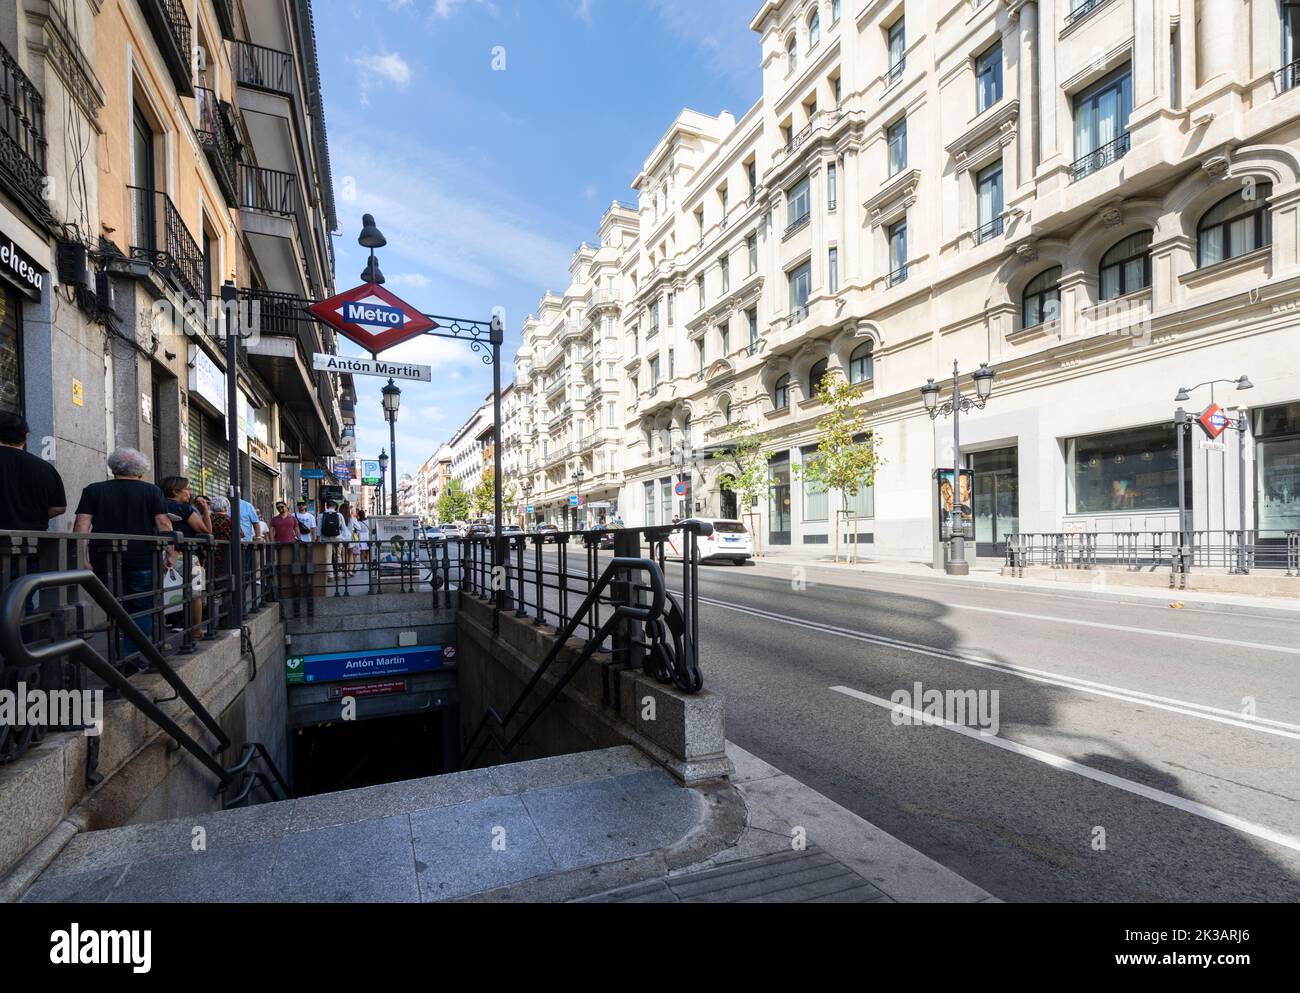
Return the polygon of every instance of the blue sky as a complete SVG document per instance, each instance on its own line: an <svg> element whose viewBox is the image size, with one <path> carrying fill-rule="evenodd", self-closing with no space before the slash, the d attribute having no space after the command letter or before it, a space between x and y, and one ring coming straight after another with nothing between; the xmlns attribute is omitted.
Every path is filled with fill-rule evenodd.
<svg viewBox="0 0 1300 993"><path fill-rule="evenodd" d="M336 240L338 290L358 286L367 255L356 243L362 213L373 213L390 244L378 254L388 288L427 313L487 318L495 307L505 308L508 330L502 383L510 382L521 325L544 291L565 289L571 252L583 241L594 242L599 218L611 200L634 200L629 186L650 149L682 107L741 116L760 95L759 38L747 28L760 0L338 0L317 0L314 6L324 101L341 234ZM491 391L491 371L466 345L424 338L388 352L389 357L434 365L434 384L404 384L397 445L400 472L413 472ZM358 377L358 452L372 458L389 442L380 408L381 379ZM505 70L493 70L494 48L504 48Z"/></svg>

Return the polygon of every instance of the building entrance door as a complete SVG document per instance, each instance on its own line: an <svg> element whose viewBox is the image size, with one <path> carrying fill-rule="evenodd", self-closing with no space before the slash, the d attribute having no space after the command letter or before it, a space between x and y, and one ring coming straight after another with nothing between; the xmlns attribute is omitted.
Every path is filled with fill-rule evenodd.
<svg viewBox="0 0 1300 993"><path fill-rule="evenodd" d="M975 477L974 510L977 556L1004 556L1006 552L1006 537L1018 531L1018 451L1016 447L969 454L969 462Z"/></svg>

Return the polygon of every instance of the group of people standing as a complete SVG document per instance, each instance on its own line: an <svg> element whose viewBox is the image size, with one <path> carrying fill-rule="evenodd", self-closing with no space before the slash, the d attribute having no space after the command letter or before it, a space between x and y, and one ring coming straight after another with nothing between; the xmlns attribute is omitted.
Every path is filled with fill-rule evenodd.
<svg viewBox="0 0 1300 993"><path fill-rule="evenodd" d="M270 520L270 528L275 542L283 544L294 542L312 543L316 542L331 543L343 546L343 554L335 557L335 567L348 570L349 575L355 575L359 563L368 562L371 529L364 510L360 508L354 509L348 501L327 500L319 518L310 512L307 502L300 499L295 513L289 513L287 504L281 502L276 505L277 515Z"/></svg>

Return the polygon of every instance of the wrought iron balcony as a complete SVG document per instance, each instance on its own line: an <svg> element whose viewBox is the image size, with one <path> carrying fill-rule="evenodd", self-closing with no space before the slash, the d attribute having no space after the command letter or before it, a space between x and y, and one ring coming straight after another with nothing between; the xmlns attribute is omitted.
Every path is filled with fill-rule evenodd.
<svg viewBox="0 0 1300 993"><path fill-rule="evenodd" d="M238 187L238 207L291 217L297 214L299 206L297 176L292 173L237 163Z"/></svg>
<svg viewBox="0 0 1300 993"><path fill-rule="evenodd" d="M811 219L811 212L810 211L795 219L786 229L783 237L788 238L801 229L809 224Z"/></svg>
<svg viewBox="0 0 1300 993"><path fill-rule="evenodd" d="M1072 164L1072 181L1077 182L1089 175L1123 158L1130 150L1130 134L1126 131L1119 137L1082 157Z"/></svg>
<svg viewBox="0 0 1300 993"><path fill-rule="evenodd" d="M34 215L48 220L49 214L44 195L46 151L44 100L32 82L23 72L9 52L0 44L0 182Z"/></svg>
<svg viewBox="0 0 1300 993"><path fill-rule="evenodd" d="M1081 20L1089 14L1101 4L1105 0L1075 0L1066 17L1066 25L1069 26Z"/></svg>
<svg viewBox="0 0 1300 993"><path fill-rule="evenodd" d="M1004 218L1000 215L981 225L976 229L975 236L976 244L981 244L1003 234L1004 228Z"/></svg>
<svg viewBox="0 0 1300 993"><path fill-rule="evenodd" d="M183 96L193 96L192 63L193 48L190 21L182 0L141 0L140 5L178 92Z"/></svg>
<svg viewBox="0 0 1300 993"><path fill-rule="evenodd" d="M195 135L207 155L217 179L230 206L238 206L235 138L228 125L221 102L213 90L203 87L195 87L196 120L195 125Z"/></svg>
<svg viewBox="0 0 1300 993"><path fill-rule="evenodd" d="M160 191L130 186L128 190L131 200L132 226L130 252L132 258L146 261L178 290L191 299L204 300L206 287L203 253L186 227L179 213L167 195Z"/></svg>
<svg viewBox="0 0 1300 993"><path fill-rule="evenodd" d="M906 262L888 274L887 279L887 287L893 287L906 281L908 276L908 265Z"/></svg>
<svg viewBox="0 0 1300 993"><path fill-rule="evenodd" d="M906 61L905 56L889 67L888 74L888 84L892 84L898 81L903 76L905 69Z"/></svg>
<svg viewBox="0 0 1300 993"><path fill-rule="evenodd" d="M1274 74L1279 94L1290 91L1300 85L1300 59L1286 65Z"/></svg>
<svg viewBox="0 0 1300 993"><path fill-rule="evenodd" d="M235 80L242 85L290 96L295 94L293 57L290 53L244 41L236 41L233 46Z"/></svg>

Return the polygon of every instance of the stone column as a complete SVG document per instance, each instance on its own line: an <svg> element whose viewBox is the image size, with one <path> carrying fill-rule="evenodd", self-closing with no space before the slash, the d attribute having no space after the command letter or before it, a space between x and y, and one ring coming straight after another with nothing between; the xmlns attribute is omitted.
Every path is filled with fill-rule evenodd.
<svg viewBox="0 0 1300 993"><path fill-rule="evenodd" d="M1038 14L1036 1L1029 0L1014 11L1013 16L1018 22L1018 67L1017 97L1019 104L1017 174L1017 186L1032 181L1039 154L1037 144L1039 132L1036 84L1037 72Z"/></svg>

